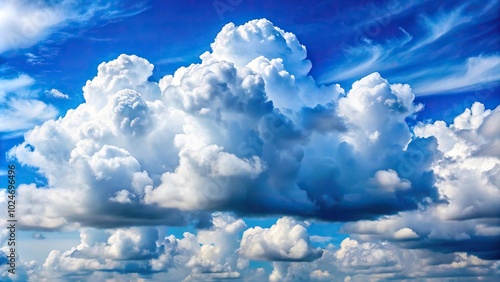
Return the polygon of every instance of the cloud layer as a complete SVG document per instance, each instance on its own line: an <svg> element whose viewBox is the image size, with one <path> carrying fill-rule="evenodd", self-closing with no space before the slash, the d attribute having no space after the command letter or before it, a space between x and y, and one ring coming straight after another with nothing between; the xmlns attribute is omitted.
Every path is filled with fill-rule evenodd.
<svg viewBox="0 0 500 282"><path fill-rule="evenodd" d="M363 281L367 279L450 277L457 275L498 275L498 260L498 218L500 153L498 124L500 108L489 110L477 102L448 125L442 121L408 126L423 106L414 102L415 95L409 85L389 82L376 72L357 80L347 92L338 85L318 85L308 73L311 67L305 48L294 35L274 26L269 20L252 20L242 26L226 25L211 45L211 49L200 56L201 62L181 68L157 81L152 80L153 65L143 58L125 54L98 66L97 74L82 87L85 102L56 120L51 119L27 132L23 143L9 150L9 157L33 168L46 179L46 184L21 184L17 189L22 202L17 205L20 228L34 230L80 229L82 242L67 252L52 251L43 265L23 264L26 273L51 280L73 273L73 278L90 277L95 280L152 275L177 280L198 280L248 277L257 281L332 280ZM348 222L342 228L351 235L338 246L316 244L307 231L308 223L292 217L314 220ZM271 216L286 215L269 228L247 227L241 216ZM158 226L185 226L191 224L199 229L196 234L185 232L183 237L163 234ZM249 267L249 260L273 261L273 272Z"/></svg>
<svg viewBox="0 0 500 282"><path fill-rule="evenodd" d="M307 223L287 217L280 218L271 228L248 228L244 221L226 213L215 213L212 218L213 226L209 229L199 230L195 233L185 232L180 236L174 236L154 227L131 227L105 230L89 228L80 229L80 243L66 251L51 251L44 263L26 262L18 263L18 277L4 275L1 280L30 278L37 281L63 281L83 279L120 281L126 279L138 280L145 278L157 281L171 280L180 281L198 281L234 279L246 281L349 281L417 279L455 281L465 277L464 281L473 276L485 281L495 281L493 277L500 274L497 262L484 260L464 252L442 253L416 249L400 249L397 244L389 242L363 242L347 237L337 246L329 244L321 248L310 247ZM249 260L273 260L271 271L252 267ZM9 251L3 247L2 252Z"/></svg>

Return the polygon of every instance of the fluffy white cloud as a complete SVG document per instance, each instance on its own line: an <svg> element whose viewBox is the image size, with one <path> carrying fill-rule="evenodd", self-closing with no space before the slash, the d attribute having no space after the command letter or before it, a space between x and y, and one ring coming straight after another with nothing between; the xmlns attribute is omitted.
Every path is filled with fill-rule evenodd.
<svg viewBox="0 0 500 282"><path fill-rule="evenodd" d="M256 73L262 76L265 82L265 89L268 96L277 108L291 108L297 110L304 106L313 107L317 104L324 104L336 99L345 91L338 85L324 86L318 87L313 78L308 74L312 66L311 62L307 59L306 47L301 44L293 33L286 32L265 19L251 21L244 25L236 27L233 23L227 24L216 37L215 41L211 44L212 52L206 52L200 57L205 62L218 61L222 60L233 63L236 67L247 66Z"/></svg>
<svg viewBox="0 0 500 282"><path fill-rule="evenodd" d="M213 219L213 225L210 229L198 230L196 235L188 232L184 233L182 238L177 238L172 235L161 236L158 228L152 227L137 227L102 230L90 228L80 230L81 243L66 252L52 251L42 266L34 271L33 275L42 281L53 279L62 276L74 279L81 277L103 276L99 279L108 279L113 277L113 272L150 275L166 273L169 280L174 279L178 280L193 281L212 279L235 278L241 277L239 271L248 267L248 263L244 259L239 257L236 251L239 245L239 239L243 230L246 226L243 220L235 218L227 214L214 214Z"/></svg>
<svg viewBox="0 0 500 282"><path fill-rule="evenodd" d="M269 281L361 281L410 280L415 279L447 281L467 281L471 276L487 281L495 281L495 276L499 274L498 263L481 259L475 256L460 252L443 254L426 250L406 249L397 248L397 245L386 242L361 242L346 237L337 248L331 244L325 248L323 256L319 259L309 263L285 262L273 262L273 270L269 276Z"/></svg>
<svg viewBox="0 0 500 282"><path fill-rule="evenodd" d="M466 110L455 118L453 124L447 125L442 121L437 121L431 124L418 123L414 130L415 134L423 137L434 136L437 140L439 150L443 153L444 158L437 160L432 167L437 176L436 186L446 202L422 210L405 212L376 221L362 221L354 223L349 223L343 228L348 232L361 234L359 238L382 238L390 240L413 239L407 242L402 241L403 246L425 248L447 251L468 251L483 258L498 259L500 254L497 250L500 227L497 220L500 197L498 176L500 165L500 156L497 146L500 134L497 126L493 125L500 117L500 106L493 110L487 110L481 103L474 103L471 108ZM471 245L480 246L472 249Z"/></svg>
<svg viewBox="0 0 500 282"><path fill-rule="evenodd" d="M167 75L158 82L148 80L154 68L147 60L133 55L121 55L116 59L98 66L97 75L83 87L85 102L58 120L51 120L25 134L25 142L13 148L8 154L24 164L34 167L48 179L47 189L34 190L31 186L19 186L20 193L37 195L19 206L22 224L35 228L59 228L69 224L96 226L147 224L184 224L203 215L204 211L231 210L241 213L277 213L311 216L329 220L346 220L370 218L416 208L438 200L430 165L438 153L433 138L423 139L413 138L405 120L422 108L413 103L414 96L409 85L391 84L376 72L355 82L347 94L337 85L319 86L308 73L310 66L305 49L293 34L284 32L265 19L249 22L239 27L229 24L217 35L211 51L203 54L201 63L179 68L173 75ZM429 148L423 161L411 174L405 172L401 161L412 157L416 147ZM47 207L47 203L60 203L57 207ZM53 195L64 195L63 203Z"/></svg>
<svg viewBox="0 0 500 282"><path fill-rule="evenodd" d="M301 165L299 185L320 208L319 217L332 220L350 220L368 216L367 211L375 217L377 212L388 214L411 207L416 208L420 204L439 201L434 185L434 176L429 166L439 155L434 138L412 138L410 130L405 120L411 117L423 107L414 103L414 95L409 85L391 84L376 72L353 83L352 89L337 101L337 116L330 117L332 120L342 118L343 129L327 134L324 130L315 132L310 136L310 142L304 149L305 153ZM418 154L418 166L409 165ZM316 106L313 113L321 114L320 108Z"/></svg>
<svg viewBox="0 0 500 282"><path fill-rule="evenodd" d="M46 90L45 93L47 95L49 95L55 98L60 99L69 99L69 96L56 89L52 89L50 90Z"/></svg>
<svg viewBox="0 0 500 282"><path fill-rule="evenodd" d="M213 52L202 55L202 59L214 58L218 60L223 60L231 62L239 66L244 66L260 56L270 59L281 58L284 66L290 74L301 76L306 76L312 66L310 61L306 59L307 55L306 48L301 44L293 33L286 32L279 28L274 26L271 22L265 19L261 19L251 21L244 25L236 27L233 23L226 24L211 45Z"/></svg>
<svg viewBox="0 0 500 282"><path fill-rule="evenodd" d="M409 228L405 228L402 228L394 232L394 238L397 239L401 240L410 239L414 239L420 237L414 231Z"/></svg>
<svg viewBox="0 0 500 282"><path fill-rule="evenodd" d="M398 177L397 173L393 170L381 170L376 172L374 177L373 179L373 183L382 189L393 192L398 189L408 189L411 187L411 183L407 180L403 180Z"/></svg>
<svg viewBox="0 0 500 282"><path fill-rule="evenodd" d="M308 233L305 227L290 217L284 217L279 219L276 223L269 228L254 227L249 229L244 232L239 251L242 255L250 259L257 260L284 261L312 261L321 257L322 251L311 246L311 241Z"/></svg>

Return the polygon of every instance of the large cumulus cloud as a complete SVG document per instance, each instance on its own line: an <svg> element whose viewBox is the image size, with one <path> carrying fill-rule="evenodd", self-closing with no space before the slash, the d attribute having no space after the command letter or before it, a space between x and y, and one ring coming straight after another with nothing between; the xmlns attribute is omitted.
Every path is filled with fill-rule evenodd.
<svg viewBox="0 0 500 282"><path fill-rule="evenodd" d="M339 221L373 218L441 201L434 185L435 176L430 166L440 155L435 137L412 137L406 121L421 109L408 85L391 84L376 72L355 82L347 93L339 85L319 86L308 73L312 64L307 59L306 50L292 33L285 32L266 20L255 20L238 27L228 23L217 36L210 50L201 55L201 62L180 69L157 82L148 80L154 67L146 60L133 55L120 55L117 59L99 65L97 75L82 88L85 102L59 119L49 121L25 134L25 142L13 148L8 154L22 163L36 168L47 180L46 190L32 185L20 186L19 193L27 200L19 206L22 225L34 228L54 229L73 224L92 226L149 224L182 224L205 217L204 211L230 210L240 214L289 214ZM408 168L405 163L415 157L415 151L426 151L417 167Z"/></svg>

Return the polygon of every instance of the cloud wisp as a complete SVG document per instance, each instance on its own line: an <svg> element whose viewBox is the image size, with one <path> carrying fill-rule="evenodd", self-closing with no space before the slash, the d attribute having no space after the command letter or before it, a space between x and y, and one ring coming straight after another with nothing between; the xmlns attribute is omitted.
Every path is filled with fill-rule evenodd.
<svg viewBox="0 0 500 282"><path fill-rule="evenodd" d="M20 134L29 129L48 120L51 120L57 116L59 112L54 106L46 103L38 98L38 91L34 89L35 80L27 74L21 74L14 77L0 79L0 134L9 136Z"/></svg>
<svg viewBox="0 0 500 282"><path fill-rule="evenodd" d="M415 95L425 95L462 92L466 90L481 88L489 83L498 82L498 50L489 46L498 42L493 30L498 23L493 23L497 17L498 1L488 1L483 5L478 6L472 1L464 1L450 7L443 4L435 4L439 7L426 11L419 1L408 1L408 10L416 10L416 17L406 17L401 11L401 3L398 1L390 2L395 5L388 4L388 9L368 8L368 12L361 8L358 13L365 14L369 20L360 22L353 28L355 33L354 40L345 39L339 43L340 51L345 55L334 65L320 75L318 81L322 83L331 83L343 81L351 81L375 71L389 74L391 79L399 79L403 78L414 86ZM452 45L462 46L454 49Z"/></svg>
<svg viewBox="0 0 500 282"><path fill-rule="evenodd" d="M69 0L59 1L24 1L4 0L0 2L0 34L2 34L0 41L0 54L10 51L31 47L64 29L73 26L78 26L92 24L99 20L130 16L144 11L144 5L137 4L132 9L126 9L120 5L118 1L93 1L90 5L82 1L73 1Z"/></svg>

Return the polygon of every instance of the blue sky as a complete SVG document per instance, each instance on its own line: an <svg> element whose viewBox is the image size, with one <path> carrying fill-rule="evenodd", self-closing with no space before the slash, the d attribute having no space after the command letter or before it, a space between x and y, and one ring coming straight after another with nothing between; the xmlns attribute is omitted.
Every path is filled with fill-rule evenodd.
<svg viewBox="0 0 500 282"><path fill-rule="evenodd" d="M0 187L7 187L7 164L16 164L19 206L19 274L9 276L2 264L2 280L79 279L138 279L191 281L234 278L244 281L364 281L368 279L467 279L472 276L493 281L499 277L498 214L500 159L500 134L496 125L500 117L499 1L313 1L272 1L230 0L200 1L96 1L89 5L80 1L0 1ZM33 247L44 241L44 247L33 252ZM6 193L0 194L4 207Z"/></svg>

